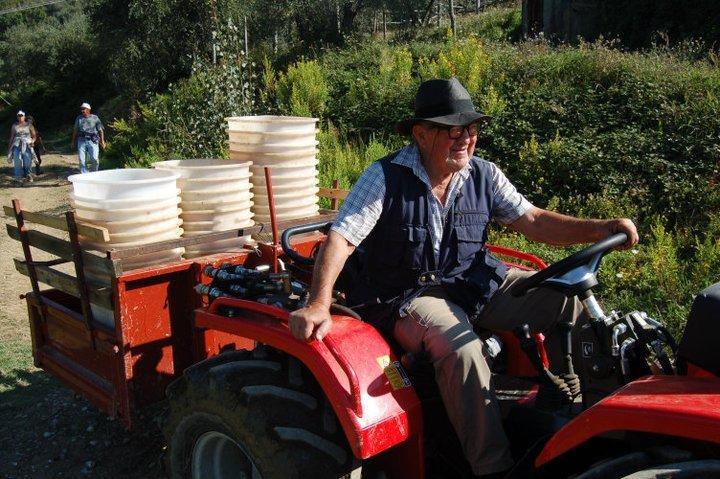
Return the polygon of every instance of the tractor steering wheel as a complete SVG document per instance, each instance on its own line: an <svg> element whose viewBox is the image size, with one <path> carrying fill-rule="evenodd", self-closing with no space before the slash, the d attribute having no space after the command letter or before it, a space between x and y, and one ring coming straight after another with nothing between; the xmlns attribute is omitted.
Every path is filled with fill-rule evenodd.
<svg viewBox="0 0 720 479"><path fill-rule="evenodd" d="M613 248L621 245L627 241L627 235L623 233L616 233L557 262L525 279L518 281L511 289L511 294L516 297L522 296L531 289L543 286L553 287L562 291L568 296L579 295L598 285L596 274L603 256Z"/></svg>

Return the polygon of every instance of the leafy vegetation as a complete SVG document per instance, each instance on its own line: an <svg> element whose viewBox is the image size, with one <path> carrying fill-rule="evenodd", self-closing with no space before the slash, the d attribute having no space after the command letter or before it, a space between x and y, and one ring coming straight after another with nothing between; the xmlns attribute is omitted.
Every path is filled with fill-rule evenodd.
<svg viewBox="0 0 720 479"><path fill-rule="evenodd" d="M716 55L700 42L689 41L672 47L665 45L631 53L612 41L559 46L540 40L520 41L520 11L513 7L492 8L480 15L461 15L454 38L445 19L432 18L426 2L411 0L384 3L339 1L335 12L321 15L330 3L317 0L262 2L192 0L183 15L176 15L180 4L163 0L93 0L86 11L64 6L49 24L41 18L24 20L36 30L11 29L0 44L7 67L1 85L8 85L10 72L20 78L13 99L36 97L45 101L65 84L67 98L80 98L71 80L79 78L78 67L90 64L108 76L110 111L125 112L114 122L108 158L113 166L147 166L158 160L226 155L225 116L270 113L320 117L320 179L326 187L334 179L349 188L368 164L400 146L405 140L393 131L396 121L411 116L416 87L425 78L457 76L467 87L479 107L495 117L478 138L478 154L497 163L528 198L537 205L585 217L632 217L640 226L643 242L632 252L610 254L603 270L603 295L614 307L647 309L667 319L684 317L692 294L718 278L720 223L720 77ZM555 260L567 252L528 243L517 235L495 232L496 240ZM46 56L23 65L18 58L34 58L24 39L44 32ZM381 19L394 25L384 36ZM245 52L245 28L251 41L249 54ZM85 76L86 88L102 82Z"/></svg>

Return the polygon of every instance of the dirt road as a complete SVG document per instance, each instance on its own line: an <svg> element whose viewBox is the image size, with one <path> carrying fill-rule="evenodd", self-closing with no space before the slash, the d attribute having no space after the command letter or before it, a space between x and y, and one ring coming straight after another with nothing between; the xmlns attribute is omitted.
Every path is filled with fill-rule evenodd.
<svg viewBox="0 0 720 479"><path fill-rule="evenodd" d="M110 420L82 398L73 394L58 381L32 366L30 339L25 303L18 296L30 290L29 280L15 271L11 258L22 255L20 244L9 238L4 227L0 233L0 478L68 478L87 477L110 478L143 478L164 477L161 466L162 442L157 420L151 416L138 423L145 424L142 431L127 433L117 421ZM13 181L10 167L0 168L0 202L9 206L11 199L18 198L27 210L60 212L67 208L71 187L66 176L77 172L76 157L67 155L45 155L43 159L43 172L31 183L20 185Z"/></svg>

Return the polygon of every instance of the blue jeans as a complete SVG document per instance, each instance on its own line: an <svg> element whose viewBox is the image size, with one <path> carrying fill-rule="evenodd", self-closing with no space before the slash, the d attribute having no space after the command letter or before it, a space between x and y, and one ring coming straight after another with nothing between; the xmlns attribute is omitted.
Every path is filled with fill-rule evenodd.
<svg viewBox="0 0 720 479"><path fill-rule="evenodd" d="M86 173L89 171L97 171L99 166L99 144L88 139L78 138L78 147L79 165L81 173ZM87 159L87 167L86 164L86 157Z"/></svg>
<svg viewBox="0 0 720 479"><path fill-rule="evenodd" d="M12 149L12 155L14 167L14 176L17 178L21 178L26 176L31 172L32 156L31 149L28 147L26 148L24 154L19 146L14 146Z"/></svg>

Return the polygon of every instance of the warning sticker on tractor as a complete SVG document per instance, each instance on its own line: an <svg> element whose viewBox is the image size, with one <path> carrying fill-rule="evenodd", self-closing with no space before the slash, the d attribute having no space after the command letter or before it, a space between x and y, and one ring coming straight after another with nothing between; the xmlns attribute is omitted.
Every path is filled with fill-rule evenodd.
<svg viewBox="0 0 720 479"><path fill-rule="evenodd" d="M393 390L409 387L412 385L406 372L399 361L390 362L390 357L386 355L377 358L377 361L384 374L388 380Z"/></svg>

